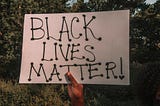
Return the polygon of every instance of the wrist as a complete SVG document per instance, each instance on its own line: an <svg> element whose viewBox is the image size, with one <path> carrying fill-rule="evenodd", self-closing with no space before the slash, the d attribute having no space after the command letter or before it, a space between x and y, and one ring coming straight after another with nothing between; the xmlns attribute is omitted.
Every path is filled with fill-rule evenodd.
<svg viewBox="0 0 160 106"><path fill-rule="evenodd" d="M81 98L75 99L70 102L72 102L72 106L84 106L84 98L82 96Z"/></svg>

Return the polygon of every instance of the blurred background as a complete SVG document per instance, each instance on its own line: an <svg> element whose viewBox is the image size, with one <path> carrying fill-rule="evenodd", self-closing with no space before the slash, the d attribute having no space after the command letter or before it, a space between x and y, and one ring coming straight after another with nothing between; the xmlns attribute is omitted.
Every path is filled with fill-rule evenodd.
<svg viewBox="0 0 160 106"><path fill-rule="evenodd" d="M137 87L137 77L140 72L142 67L147 63L151 62L160 61L160 10L160 0L0 0L0 106L70 106L70 100L68 96L67 89L66 85L53 85L49 84L45 85L35 85L37 84L30 85L20 84L18 83L20 71L21 57L22 39L24 15L26 14L49 13L60 13L83 12L108 11L123 10L130 9L130 80L131 84L128 86L101 85L84 85L85 101L86 106L140 106L136 91Z"/></svg>

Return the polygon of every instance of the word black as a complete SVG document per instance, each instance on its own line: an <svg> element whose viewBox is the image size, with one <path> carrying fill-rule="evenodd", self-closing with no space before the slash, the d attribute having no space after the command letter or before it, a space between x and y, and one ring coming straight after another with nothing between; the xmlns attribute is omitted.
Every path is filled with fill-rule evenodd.
<svg viewBox="0 0 160 106"><path fill-rule="evenodd" d="M46 39L53 39L57 41L62 41L62 37L65 36L67 36L68 41L72 41L71 37L75 39L78 39L83 36L82 32L81 34L80 32L79 35L74 35L73 24L78 23L80 21L79 17L73 17L70 23L71 23L70 26L70 30L69 27L67 20L65 16L63 16L62 19L61 28L59 32L59 38L55 38L53 37L54 35L50 33L50 31L51 27L49 27L50 25L48 24L55 24L53 23L48 23L49 18L47 17L45 17L45 22L43 19L36 17L31 17L31 27L32 35L31 40L38 40L42 39L46 34ZM86 15L82 15L83 19L83 24L82 28L84 29L84 35L86 41L89 41L89 36L88 38L89 34L87 33L91 32L90 33L93 37L95 39L100 41L103 39L100 37L96 37L94 33L93 34L93 30L88 26L97 18L95 16L91 16L93 17L88 21L86 19ZM40 31L42 32L41 35L35 35L36 31ZM35 26L35 23L39 23L40 24L39 26ZM45 29L44 27L45 25Z"/></svg>

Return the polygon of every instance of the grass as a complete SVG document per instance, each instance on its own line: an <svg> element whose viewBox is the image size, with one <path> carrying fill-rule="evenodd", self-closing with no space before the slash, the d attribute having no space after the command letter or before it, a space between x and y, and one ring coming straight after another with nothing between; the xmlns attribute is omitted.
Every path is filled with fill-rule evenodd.
<svg viewBox="0 0 160 106"><path fill-rule="evenodd" d="M1 79L0 82L0 106L70 106L70 98L69 98L66 85L52 85L54 84L43 85L29 84L31 85L25 84L19 84L18 81L14 80L9 80ZM135 90L136 86L135 81L140 66L138 65L135 65L131 66L131 85L127 86L122 86L94 85L84 85L84 89L85 101L86 106L140 106L138 105L138 101L136 98L136 94Z"/></svg>
<svg viewBox="0 0 160 106"><path fill-rule="evenodd" d="M67 94L67 92L64 85L19 85L18 83L14 83L11 81L5 81L1 80L0 83L1 87L0 88L0 106L69 106L70 102L69 103L69 98Z"/></svg>

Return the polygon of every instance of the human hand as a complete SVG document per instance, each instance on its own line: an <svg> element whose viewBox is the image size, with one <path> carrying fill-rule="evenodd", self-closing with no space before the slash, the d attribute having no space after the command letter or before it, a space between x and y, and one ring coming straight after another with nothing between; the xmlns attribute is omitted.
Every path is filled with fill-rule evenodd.
<svg viewBox="0 0 160 106"><path fill-rule="evenodd" d="M83 89L83 85L82 84L78 84L77 82L70 72L67 72L66 75L68 79L68 80L72 83L68 84L68 93L71 99L72 106L84 106L84 102Z"/></svg>

